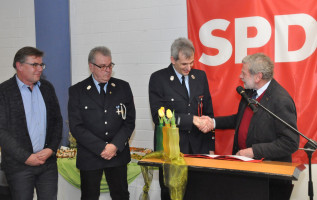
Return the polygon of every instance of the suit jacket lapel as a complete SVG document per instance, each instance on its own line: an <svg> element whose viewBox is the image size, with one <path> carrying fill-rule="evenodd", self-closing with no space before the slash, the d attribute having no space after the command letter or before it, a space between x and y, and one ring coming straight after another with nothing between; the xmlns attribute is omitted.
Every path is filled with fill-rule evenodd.
<svg viewBox="0 0 317 200"><path fill-rule="evenodd" d="M110 80L108 82L106 94L105 106L107 109L112 101L113 103L113 96L114 96L116 91L116 87L117 87L115 83L114 83L112 78L110 78Z"/></svg>
<svg viewBox="0 0 317 200"><path fill-rule="evenodd" d="M21 94L21 93L17 84L15 74L10 80L12 83L9 89L7 90L11 92L12 98L12 102L16 108L15 111L18 112L17 118L19 118L16 120L20 120L23 121L24 126L25 127L21 128L26 130L26 133L28 133L26 117L25 112L23 101ZM30 136L29 138L29 142L31 143Z"/></svg>
<svg viewBox="0 0 317 200"><path fill-rule="evenodd" d="M86 92L87 96L89 96L92 100L98 104L98 105L103 107L103 105L100 99L100 95L95 85L91 76L92 76L92 75L87 79L86 79L83 90Z"/></svg>
<svg viewBox="0 0 317 200"><path fill-rule="evenodd" d="M188 96L185 92L183 87L178 79L178 78L173 68L173 66L171 63L170 66L168 68L168 73L169 81L171 88L173 88L174 91L179 94L187 100Z"/></svg>
<svg viewBox="0 0 317 200"><path fill-rule="evenodd" d="M199 77L195 76L196 74L192 71L194 70L191 70L188 76L189 83L190 95L189 101L191 102L195 96L195 92L197 87L202 86L199 84L203 83L201 82L197 79Z"/></svg>

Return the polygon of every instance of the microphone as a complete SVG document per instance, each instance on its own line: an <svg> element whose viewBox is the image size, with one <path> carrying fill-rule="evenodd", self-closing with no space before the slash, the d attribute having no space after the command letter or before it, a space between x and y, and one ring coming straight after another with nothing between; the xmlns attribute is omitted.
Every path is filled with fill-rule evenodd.
<svg viewBox="0 0 317 200"><path fill-rule="evenodd" d="M236 89L236 90L248 104L248 105L252 110L254 113L257 112L258 108L252 103L250 99L246 94L244 89L242 88L244 87L238 86Z"/></svg>

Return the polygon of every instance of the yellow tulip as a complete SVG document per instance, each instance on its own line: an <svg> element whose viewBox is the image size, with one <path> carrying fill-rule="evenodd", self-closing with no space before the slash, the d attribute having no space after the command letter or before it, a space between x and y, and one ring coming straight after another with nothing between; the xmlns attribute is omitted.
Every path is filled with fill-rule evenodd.
<svg viewBox="0 0 317 200"><path fill-rule="evenodd" d="M167 108L166 115L170 120L173 116L173 115L170 109L168 109Z"/></svg>
<svg viewBox="0 0 317 200"><path fill-rule="evenodd" d="M161 109L159 109L158 112L159 117L161 117L161 118L165 116L164 112L164 108L163 110Z"/></svg>
<svg viewBox="0 0 317 200"><path fill-rule="evenodd" d="M165 113L165 108L163 107L159 108Z"/></svg>

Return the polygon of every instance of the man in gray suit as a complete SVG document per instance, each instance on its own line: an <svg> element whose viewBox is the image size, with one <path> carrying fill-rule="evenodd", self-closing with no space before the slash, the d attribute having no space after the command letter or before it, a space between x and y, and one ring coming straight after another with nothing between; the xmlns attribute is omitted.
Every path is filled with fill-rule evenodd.
<svg viewBox="0 0 317 200"><path fill-rule="evenodd" d="M235 154L257 159L263 158L268 160L292 162L291 154L295 152L299 145L299 136L279 121L268 114L263 109L259 108L257 112L253 113L245 100L241 99L237 114L231 116L221 117L215 117L216 129L227 129L234 128L236 131L234 139L233 154ZM257 53L243 58L243 66L241 72L240 77L243 82L247 94L251 97L253 92L257 101L288 123L296 128L297 120L296 108L293 100L286 90L273 78L273 72L274 66L270 58L263 54Z"/></svg>
<svg viewBox="0 0 317 200"><path fill-rule="evenodd" d="M38 199L57 199L57 188L58 176L55 152L59 145L62 134L62 119L58 102L53 86L47 81L40 78L42 73L46 65L42 62L43 52L33 47L24 47L17 52L14 58L13 66L16 70L16 74L10 79L4 82L0 86L0 143L2 154L1 168L5 171L7 179L13 199L26 200L33 200L34 186L36 189Z"/></svg>
<svg viewBox="0 0 317 200"><path fill-rule="evenodd" d="M299 143L299 136L286 126L266 112L263 108L258 108L257 112L253 113L245 100L241 98L237 114L221 117L215 117L215 127L218 129L235 129L234 144L232 154L235 154L256 159L261 159L277 161L292 162L292 154L298 149ZM268 56L261 53L245 56L242 62L243 64L240 77L244 84L246 94L251 98L254 98L264 106L292 126L297 129L297 119L296 108L293 100L286 90L273 78L274 65ZM288 199L292 190L291 181L270 180L270 199Z"/></svg>

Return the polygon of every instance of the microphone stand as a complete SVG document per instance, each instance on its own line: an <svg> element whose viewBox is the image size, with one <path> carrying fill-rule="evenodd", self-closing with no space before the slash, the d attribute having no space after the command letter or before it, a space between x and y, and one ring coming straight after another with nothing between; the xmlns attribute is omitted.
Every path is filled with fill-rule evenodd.
<svg viewBox="0 0 317 200"><path fill-rule="evenodd" d="M308 194L310 198L310 200L313 200L314 193L313 190L313 185L311 169L311 164L312 154L316 151L317 147L317 142L306 136L290 125L282 119L269 110L257 101L255 99L249 98L251 104L254 104L261 107L262 108L272 116L277 119L292 130L297 133L301 136L307 140L307 142L304 147L305 148L298 148L305 151L308 157L309 161L309 175L308 190Z"/></svg>

